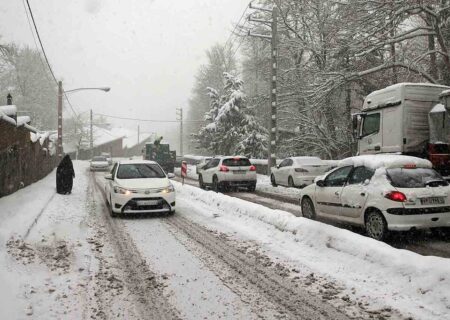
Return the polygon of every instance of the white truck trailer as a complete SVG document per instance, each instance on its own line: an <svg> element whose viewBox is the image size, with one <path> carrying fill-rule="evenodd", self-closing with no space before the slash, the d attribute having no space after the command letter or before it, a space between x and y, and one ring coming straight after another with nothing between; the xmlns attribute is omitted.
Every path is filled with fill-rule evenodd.
<svg viewBox="0 0 450 320"><path fill-rule="evenodd" d="M447 111L442 101L448 99L441 99L442 95L449 96L450 87L423 83L399 83L371 93L365 99L361 112L353 115L353 125L354 135L358 142L358 154L396 153L428 158L443 176L450 177L450 150L449 146L450 140L450 119Z"/></svg>

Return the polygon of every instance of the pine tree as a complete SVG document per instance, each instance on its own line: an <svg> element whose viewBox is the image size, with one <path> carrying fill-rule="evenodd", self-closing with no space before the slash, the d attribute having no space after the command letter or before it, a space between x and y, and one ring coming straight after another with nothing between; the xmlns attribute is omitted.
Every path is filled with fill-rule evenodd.
<svg viewBox="0 0 450 320"><path fill-rule="evenodd" d="M195 136L198 144L203 148L209 150L215 154L229 155L234 154L241 154L250 157L263 157L267 151L267 131L258 122L247 105L246 97L242 89L243 85L243 81L234 75L225 72L223 75L225 79L225 85L222 91L224 93L219 97L218 91L213 88L207 88L207 93L210 99L210 110L205 114L205 118L209 123L200 129L199 133Z"/></svg>

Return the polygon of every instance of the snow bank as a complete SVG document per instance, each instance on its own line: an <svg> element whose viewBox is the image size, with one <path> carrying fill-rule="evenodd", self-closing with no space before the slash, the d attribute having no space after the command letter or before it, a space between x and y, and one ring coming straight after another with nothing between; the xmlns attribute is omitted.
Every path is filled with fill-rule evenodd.
<svg viewBox="0 0 450 320"><path fill-rule="evenodd" d="M409 156L393 154L378 154L374 155L365 155L352 157L341 160L338 164L340 166L365 166L369 168L376 169L383 167L388 168L394 168L403 167L407 165L415 165L416 167L427 168L432 168L431 162L425 159Z"/></svg>
<svg viewBox="0 0 450 320"><path fill-rule="evenodd" d="M314 271L345 284L347 288L356 291L356 295L380 306L390 305L405 314L410 314L419 319L441 319L448 318L450 307L450 259L422 256L409 251L396 249L384 243L333 226L299 217L283 211L270 209L263 206L225 195L203 190L187 185L182 186L175 182L179 204L202 207L204 214L216 219L221 219L219 224L228 223L247 232L247 237L267 243L270 248L282 251L289 261L294 261Z"/></svg>
<svg viewBox="0 0 450 320"><path fill-rule="evenodd" d="M2 113L6 115L7 116L12 117L16 116L17 112L17 107L14 105L7 105L5 106L0 106L0 114Z"/></svg>

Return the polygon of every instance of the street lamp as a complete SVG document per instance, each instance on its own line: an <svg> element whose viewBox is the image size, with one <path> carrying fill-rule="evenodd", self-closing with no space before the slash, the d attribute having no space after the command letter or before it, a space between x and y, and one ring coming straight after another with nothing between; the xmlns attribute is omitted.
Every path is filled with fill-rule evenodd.
<svg viewBox="0 0 450 320"><path fill-rule="evenodd" d="M78 91L87 90L100 90L106 92L110 91L110 87L94 87L78 88L65 91L63 89L62 85L62 81L58 81L58 109L58 132L57 149L57 153L60 158L62 157L63 148L62 147L62 99L65 94Z"/></svg>

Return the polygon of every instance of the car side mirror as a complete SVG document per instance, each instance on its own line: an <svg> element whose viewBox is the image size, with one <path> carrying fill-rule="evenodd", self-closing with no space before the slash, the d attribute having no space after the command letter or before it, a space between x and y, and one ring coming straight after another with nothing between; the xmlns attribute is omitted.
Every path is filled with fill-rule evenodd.
<svg viewBox="0 0 450 320"><path fill-rule="evenodd" d="M323 180L318 180L316 183L317 186L321 187L325 187L325 181Z"/></svg>
<svg viewBox="0 0 450 320"><path fill-rule="evenodd" d="M280 165L276 165L276 168L279 169L280 167Z"/></svg>
<svg viewBox="0 0 450 320"><path fill-rule="evenodd" d="M168 173L168 175L167 175L169 179L171 179L175 178L175 174L173 173Z"/></svg>
<svg viewBox="0 0 450 320"><path fill-rule="evenodd" d="M113 180L112 174L107 174L107 176L106 174L104 178L107 180Z"/></svg>

